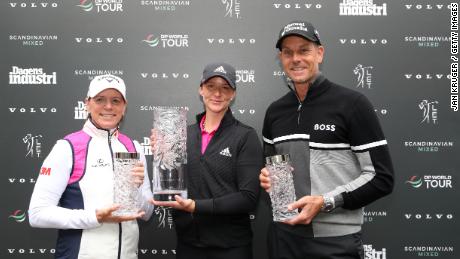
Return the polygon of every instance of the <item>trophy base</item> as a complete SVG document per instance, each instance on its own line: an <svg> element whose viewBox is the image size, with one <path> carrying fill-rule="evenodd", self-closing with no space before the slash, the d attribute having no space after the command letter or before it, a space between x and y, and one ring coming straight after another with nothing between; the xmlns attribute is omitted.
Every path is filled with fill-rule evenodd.
<svg viewBox="0 0 460 259"><path fill-rule="evenodd" d="M175 201L174 195L178 195L185 199L187 198L187 193L186 191L172 190L168 190L166 191L158 191L153 193L154 200L159 201Z"/></svg>
<svg viewBox="0 0 460 259"><path fill-rule="evenodd" d="M137 210L120 210L122 211L117 210L113 212L112 211L112 215L117 216L133 216L135 215L140 211L136 209Z"/></svg>

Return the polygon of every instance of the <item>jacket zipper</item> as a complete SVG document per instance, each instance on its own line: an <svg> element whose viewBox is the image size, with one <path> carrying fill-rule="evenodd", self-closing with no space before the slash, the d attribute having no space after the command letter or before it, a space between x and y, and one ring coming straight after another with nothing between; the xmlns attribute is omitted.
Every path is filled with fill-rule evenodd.
<svg viewBox="0 0 460 259"><path fill-rule="evenodd" d="M112 146L111 147L112 140L112 136L109 130L108 132L108 143L111 155L112 161L112 169L115 170L114 165L114 160Z"/></svg>
<svg viewBox="0 0 460 259"><path fill-rule="evenodd" d="M112 161L112 167L113 171L115 170L114 165L114 161L113 150L111 145L112 141L112 137L115 132L115 130L113 134L111 134L109 130L108 133L108 143L111 155ZM119 241L118 254L117 258L120 259L121 257L122 239L122 224L120 223L118 223L119 227Z"/></svg>
<svg viewBox="0 0 460 259"><path fill-rule="evenodd" d="M299 100L299 104L297 110L297 123L299 127L300 124L300 118L302 106L302 104Z"/></svg>

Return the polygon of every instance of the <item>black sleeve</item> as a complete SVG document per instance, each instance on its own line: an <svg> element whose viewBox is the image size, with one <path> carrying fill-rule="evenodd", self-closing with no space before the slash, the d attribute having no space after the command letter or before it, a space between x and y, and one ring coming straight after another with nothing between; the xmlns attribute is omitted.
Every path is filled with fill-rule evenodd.
<svg viewBox="0 0 460 259"><path fill-rule="evenodd" d="M359 162L361 170L361 176L353 181L358 187L353 190L342 193L344 203L342 208L349 209L355 209L363 207L384 196L392 192L394 183L394 172L388 146L377 117L371 104L365 96L360 96L355 102L349 122L349 129L350 143L355 154Z"/></svg>
<svg viewBox="0 0 460 259"><path fill-rule="evenodd" d="M198 213L225 214L239 214L251 212L255 209L259 195L260 190L258 176L262 167L263 156L261 146L255 130L251 129L242 139L238 149L236 166L237 184L238 191L233 193L212 199L195 200L195 212Z"/></svg>

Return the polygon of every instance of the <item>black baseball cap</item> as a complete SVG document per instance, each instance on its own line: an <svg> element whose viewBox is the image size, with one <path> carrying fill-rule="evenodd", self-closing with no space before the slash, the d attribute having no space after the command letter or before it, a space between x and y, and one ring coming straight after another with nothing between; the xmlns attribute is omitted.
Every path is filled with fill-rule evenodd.
<svg viewBox="0 0 460 259"><path fill-rule="evenodd" d="M293 35L299 36L316 43L319 45L321 45L319 34L318 32L312 24L308 22L304 21L293 21L283 27L280 32L278 40L275 47L281 50L281 44L284 38Z"/></svg>
<svg viewBox="0 0 460 259"><path fill-rule="evenodd" d="M221 77L227 81L230 86L234 89L236 89L236 73L234 67L226 63L221 62L219 63L213 63L206 65L206 66L203 72L202 78L200 84L201 85L211 78L217 76Z"/></svg>

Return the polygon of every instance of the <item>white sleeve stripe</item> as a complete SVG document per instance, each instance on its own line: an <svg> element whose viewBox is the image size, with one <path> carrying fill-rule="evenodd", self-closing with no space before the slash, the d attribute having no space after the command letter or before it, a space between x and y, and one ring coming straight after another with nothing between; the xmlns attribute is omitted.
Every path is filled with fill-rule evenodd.
<svg viewBox="0 0 460 259"><path fill-rule="evenodd" d="M310 139L310 135L306 134L291 134L293 135L288 135L280 137L275 138L273 141L275 142L279 142L287 140L299 139L303 139L308 140Z"/></svg>
<svg viewBox="0 0 460 259"><path fill-rule="evenodd" d="M269 144L274 144L273 140L271 140L263 136L263 141Z"/></svg>
<svg viewBox="0 0 460 259"><path fill-rule="evenodd" d="M387 145L387 141L386 140L382 140L380 141L374 142L358 146L353 146L350 148L354 151L359 151L364 150L375 147L385 145Z"/></svg>
<svg viewBox="0 0 460 259"><path fill-rule="evenodd" d="M309 145L310 147L321 148L350 148L350 144L344 143L322 143L310 142Z"/></svg>

